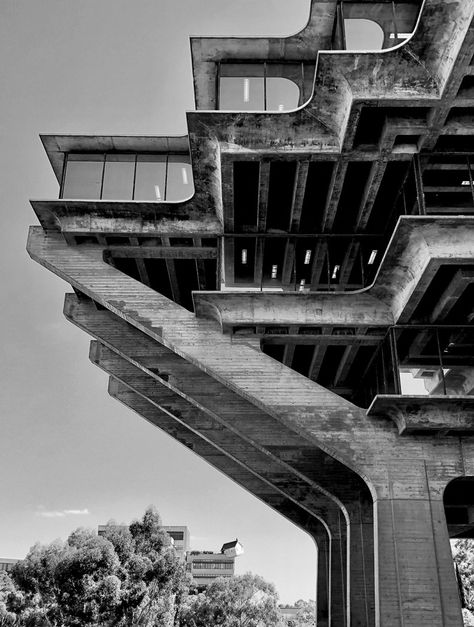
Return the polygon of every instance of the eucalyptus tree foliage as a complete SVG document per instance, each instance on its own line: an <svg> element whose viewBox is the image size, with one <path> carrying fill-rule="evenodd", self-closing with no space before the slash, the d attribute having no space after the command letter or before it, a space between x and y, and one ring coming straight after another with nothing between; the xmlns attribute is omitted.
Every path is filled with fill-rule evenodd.
<svg viewBox="0 0 474 627"><path fill-rule="evenodd" d="M24 561L16 564L11 574L0 577L0 626L49 627L90 627L100 625L104 627L156 627L173 627L179 606L189 590L189 580L166 532L162 529L160 516L150 507L141 520L133 522L130 527L109 525L103 538L90 530L76 529L65 542L57 541L50 544L33 546Z"/></svg>
<svg viewBox="0 0 474 627"><path fill-rule="evenodd" d="M275 627L278 623L279 618L277 606L278 596L274 586L258 576L248 573L244 575L227 578L218 578L208 586L204 592L188 597L187 601L183 606L180 617L180 626L185 627Z"/></svg>
<svg viewBox="0 0 474 627"><path fill-rule="evenodd" d="M455 540L452 545L453 555L458 574L460 579L462 600L465 606L463 609L463 618L465 627L474 627L474 540L470 539Z"/></svg>

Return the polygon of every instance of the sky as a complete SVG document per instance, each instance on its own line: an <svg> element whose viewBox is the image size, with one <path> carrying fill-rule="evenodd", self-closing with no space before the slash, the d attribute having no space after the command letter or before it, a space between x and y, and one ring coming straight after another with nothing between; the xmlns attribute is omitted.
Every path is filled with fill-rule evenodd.
<svg viewBox="0 0 474 627"><path fill-rule="evenodd" d="M0 122L1 255L0 464L0 557L23 558L32 544L65 537L78 526L94 528L112 518L125 524L142 515L148 505L155 504L165 524L188 525L193 549L219 550L223 542L239 537L246 553L237 559L236 573L252 571L275 583L282 602L290 603L300 598L314 598L316 551L309 537L182 446L106 395L107 376L88 361L88 336L65 320L61 312L68 285L29 259L25 250L28 225L37 223L28 199L49 199L58 197L58 186L38 136L42 133L185 135L185 111L194 108L189 41L190 35L289 35L301 29L307 20L310 0L161 0L0 0Z"/></svg>
<svg viewBox="0 0 474 627"><path fill-rule="evenodd" d="M185 111L194 108L189 37L194 35L241 36L287 36L301 30L309 16L309 0L289 0L4 0L0 0L0 178L1 199L0 258L1 262L0 341L0 557L23 558L32 544L66 537L77 526L95 528L111 519L125 524L142 515L148 505L156 505L166 525L188 525L193 549L219 550L223 543L238 537L246 552L236 560L236 573L252 571L275 583L283 604L315 597L316 550L312 539L191 452L107 395L107 376L87 360L90 337L66 321L62 314L64 295L71 287L29 259L25 249L28 226L37 223L28 199L57 199L58 185L39 138L39 133L75 134L186 135ZM350 36L356 47L365 47L359 31L352 29Z"/></svg>

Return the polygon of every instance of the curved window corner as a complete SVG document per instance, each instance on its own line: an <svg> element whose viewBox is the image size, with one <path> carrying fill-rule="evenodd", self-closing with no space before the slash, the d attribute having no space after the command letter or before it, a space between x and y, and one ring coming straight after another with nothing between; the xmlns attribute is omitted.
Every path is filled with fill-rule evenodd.
<svg viewBox="0 0 474 627"><path fill-rule="evenodd" d="M384 32L379 24L372 20L360 18L356 19L344 19L345 43L345 49L349 51L356 51L360 50L367 51L377 51L383 49L384 37ZM399 42L394 39L394 45Z"/></svg>
<svg viewBox="0 0 474 627"><path fill-rule="evenodd" d="M280 64L256 63L252 64L219 64L218 110L245 111L261 111L282 112L297 108L301 102L302 93L299 85L291 76L287 77L280 75L285 71L291 74L296 73L303 82L303 89L305 83L303 66L283 68Z"/></svg>
<svg viewBox="0 0 474 627"><path fill-rule="evenodd" d="M295 109L298 105L300 97L300 90L297 84L290 79L279 77L267 77L266 82L266 111L276 111L280 112Z"/></svg>

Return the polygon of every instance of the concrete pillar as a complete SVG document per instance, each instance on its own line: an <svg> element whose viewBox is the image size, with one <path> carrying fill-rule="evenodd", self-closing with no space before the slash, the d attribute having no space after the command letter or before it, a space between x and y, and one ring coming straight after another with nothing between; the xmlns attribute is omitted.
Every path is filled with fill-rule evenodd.
<svg viewBox="0 0 474 627"><path fill-rule="evenodd" d="M316 600L316 618L318 627L329 627L330 595L330 544L328 536L325 537L315 538L317 542L317 577Z"/></svg>
<svg viewBox="0 0 474 627"><path fill-rule="evenodd" d="M375 627L374 562L374 539L373 504L360 496L348 508L350 521L349 542L349 570L350 584L349 588L351 627Z"/></svg>
<svg viewBox="0 0 474 627"><path fill-rule="evenodd" d="M426 498L383 498L376 502L376 560L378 567L376 590L379 606L380 627L462 627L463 623L443 504L441 500L432 500L427 494Z"/></svg>

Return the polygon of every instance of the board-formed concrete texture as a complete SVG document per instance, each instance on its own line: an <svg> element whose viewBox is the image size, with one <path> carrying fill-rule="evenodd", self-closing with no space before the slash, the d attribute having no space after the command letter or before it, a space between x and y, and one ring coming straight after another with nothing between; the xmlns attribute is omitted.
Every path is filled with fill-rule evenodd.
<svg viewBox="0 0 474 627"><path fill-rule="evenodd" d="M42 136L43 143L61 187L60 198L30 201L41 225L31 228L27 247L31 257L74 287L65 302L65 317L93 337L89 359L110 375L109 394L183 444L313 537L317 548L317 620L322 627L461 627L462 616L449 539L474 536L474 185L471 163L474 158L474 0L311 0L308 23L301 32L286 38L192 38L191 43L196 110L187 113L187 137ZM371 20L378 25L382 50L351 52L344 32L357 25L356 20ZM261 89L260 105L253 97Z"/></svg>

